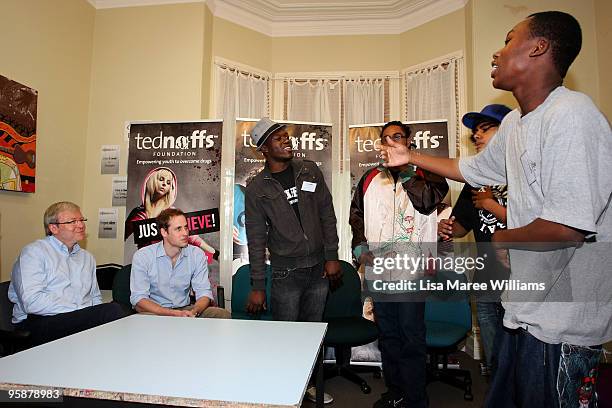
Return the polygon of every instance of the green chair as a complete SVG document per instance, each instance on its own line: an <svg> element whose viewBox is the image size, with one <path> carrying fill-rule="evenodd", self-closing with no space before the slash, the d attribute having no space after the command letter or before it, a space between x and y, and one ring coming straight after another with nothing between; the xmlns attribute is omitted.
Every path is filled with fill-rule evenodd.
<svg viewBox="0 0 612 408"><path fill-rule="evenodd" d="M427 350L429 357L427 382L440 381L464 390L464 399L469 401L473 400L471 388L472 381L470 370L448 368L448 360L449 354L457 351L459 344L463 342L472 328L471 311L468 294L463 292L452 292L446 291L436 295L431 294L427 297L425 307L426 338ZM440 271L437 275L439 281L454 280L467 281L465 275L452 272Z"/></svg>
<svg viewBox="0 0 612 408"><path fill-rule="evenodd" d="M245 310L249 294L251 290L250 269L250 264L245 264L240 267L232 277L231 307L232 309L232 319L257 320L273 320L270 305L271 295L271 269L269 264L266 269L266 310L262 313L255 315L249 314Z"/></svg>
<svg viewBox="0 0 612 408"><path fill-rule="evenodd" d="M344 261L340 261L343 273L342 284L339 288L329 293L324 313L324 321L328 323L327 332L324 339L324 346L334 348L336 363L331 367L325 367L325 379L339 375L359 385L363 393L370 393L372 388L355 371L356 367L350 365L351 348L371 343L378 338L378 330L375 323L363 317L363 312L361 294L361 283L358 273L352 265ZM371 366L366 369L380 373L380 368Z"/></svg>

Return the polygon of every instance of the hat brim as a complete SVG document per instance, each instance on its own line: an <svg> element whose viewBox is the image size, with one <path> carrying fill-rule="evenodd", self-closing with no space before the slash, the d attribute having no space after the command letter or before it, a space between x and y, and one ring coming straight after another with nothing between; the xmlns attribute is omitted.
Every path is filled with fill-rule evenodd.
<svg viewBox="0 0 612 408"><path fill-rule="evenodd" d="M499 124L501 122L496 118L491 116L485 115L479 112L469 112L464 115L462 119L463 125L470 129L474 130L477 125L484 122L491 122Z"/></svg>
<svg viewBox="0 0 612 408"><path fill-rule="evenodd" d="M265 143L269 136L278 130L282 129L283 128L287 126L284 124L274 123L262 136L258 141L256 150L261 150L261 148Z"/></svg>

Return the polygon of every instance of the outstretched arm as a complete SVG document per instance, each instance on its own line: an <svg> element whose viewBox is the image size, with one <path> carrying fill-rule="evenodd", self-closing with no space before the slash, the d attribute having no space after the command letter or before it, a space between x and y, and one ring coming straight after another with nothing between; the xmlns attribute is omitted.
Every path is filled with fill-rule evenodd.
<svg viewBox="0 0 612 408"><path fill-rule="evenodd" d="M418 167L447 178L462 182L466 182L459 169L459 160L455 159L436 157L422 154L415 150L411 150L405 145L396 142L388 137L386 145L382 146L381 154L384 161L383 165L386 167L397 167L412 163Z"/></svg>

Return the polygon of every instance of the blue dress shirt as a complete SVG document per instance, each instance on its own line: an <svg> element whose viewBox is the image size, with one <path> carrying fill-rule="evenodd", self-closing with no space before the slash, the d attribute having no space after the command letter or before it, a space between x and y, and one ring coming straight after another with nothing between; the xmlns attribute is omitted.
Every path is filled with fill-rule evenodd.
<svg viewBox="0 0 612 408"><path fill-rule="evenodd" d="M213 299L211 285L208 276L207 258L201 248L190 245L182 249L173 268L170 257L164 252L163 241L140 249L133 256L130 280L130 288L131 292L130 301L134 307L141 299L149 299L163 307L170 308L184 307L190 304L189 293L190 286L195 291L197 300L203 296Z"/></svg>
<svg viewBox="0 0 612 408"><path fill-rule="evenodd" d="M48 236L24 247L13 266L11 281L8 293L10 301L14 303L12 323L18 323L26 319L28 314L47 316L70 312L103 303L96 277L96 266L94 257L88 252L75 243L71 253L63 243L53 236Z"/></svg>

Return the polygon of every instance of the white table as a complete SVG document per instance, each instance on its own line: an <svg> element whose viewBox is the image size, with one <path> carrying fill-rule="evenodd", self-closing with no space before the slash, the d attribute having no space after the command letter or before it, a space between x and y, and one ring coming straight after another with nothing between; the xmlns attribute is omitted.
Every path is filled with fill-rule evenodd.
<svg viewBox="0 0 612 408"><path fill-rule="evenodd" d="M154 404L189 406L268 406L296 407L300 405L326 331L326 323L306 323L184 318L137 315L132 316L0 359L0 389L15 389L15 385L46 386L61 388L64 396L143 402Z"/></svg>

